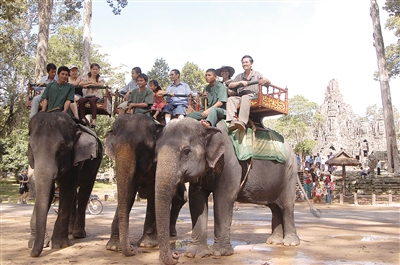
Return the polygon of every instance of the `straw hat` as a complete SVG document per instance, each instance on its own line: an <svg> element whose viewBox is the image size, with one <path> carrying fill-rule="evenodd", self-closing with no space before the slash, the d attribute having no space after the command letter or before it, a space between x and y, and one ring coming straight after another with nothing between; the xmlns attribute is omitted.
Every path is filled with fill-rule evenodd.
<svg viewBox="0 0 400 265"><path fill-rule="evenodd" d="M217 69L216 70L217 77L218 76L222 77L221 76L221 70L223 69L227 69L229 72L229 77L232 77L234 75L235 71L233 67L227 66L222 66L221 68Z"/></svg>

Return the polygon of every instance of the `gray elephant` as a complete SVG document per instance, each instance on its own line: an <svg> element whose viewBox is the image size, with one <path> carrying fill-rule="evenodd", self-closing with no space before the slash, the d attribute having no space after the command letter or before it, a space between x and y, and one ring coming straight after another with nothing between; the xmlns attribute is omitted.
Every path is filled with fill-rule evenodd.
<svg viewBox="0 0 400 265"><path fill-rule="evenodd" d="M181 121L169 123L164 129L156 144L156 157L157 161L156 178L156 212L161 264L175 264L179 255L171 252L168 233L169 207L173 195L178 183L190 182L189 201L192 224L192 243L185 253L188 257L216 255L216 256L233 255L233 249L230 242L230 231L234 202L250 203L268 206L272 212L272 233L266 241L272 244L299 245L300 241L297 235L294 222L295 187L297 179L297 164L295 156L289 145L285 144L287 159L285 163L266 160L253 160L250 168L246 161L241 162L236 157L234 148L223 123L219 122L216 128L204 128L197 120L186 118ZM213 192L214 204L214 244L210 250L207 243L208 195Z"/></svg>
<svg viewBox="0 0 400 265"><path fill-rule="evenodd" d="M106 154L115 160L118 195L118 204L111 228L111 235L106 247L109 250L116 250L121 249L124 256L130 256L135 255L136 251L129 241L129 215L137 192L141 198L147 198L147 209L142 238L138 242L138 246L151 247L158 245L156 225L155 222L154 189L155 183L155 146L157 133L163 126L157 126L149 116L142 114L123 114L114 122L112 131L108 132L106 136ZM168 210L169 220L169 231L168 236L176 236L176 232L175 225L181 208L187 200L186 189L183 183L177 187L177 191L173 197L171 211Z"/></svg>
<svg viewBox="0 0 400 265"><path fill-rule="evenodd" d="M33 258L39 256L43 249L45 239L47 216L50 205L54 195L55 180L60 185L59 201L59 210L52 237L52 248L62 248L71 245L68 236L70 230L74 238L81 238L86 237L85 226L85 210L102 158L102 144L93 132L78 125L66 114L62 112L46 113L41 111L29 121L29 141L28 152L29 164L35 171L36 200L31 220L31 237L28 244L32 249L30 254ZM77 187L79 187L79 192L76 196Z"/></svg>

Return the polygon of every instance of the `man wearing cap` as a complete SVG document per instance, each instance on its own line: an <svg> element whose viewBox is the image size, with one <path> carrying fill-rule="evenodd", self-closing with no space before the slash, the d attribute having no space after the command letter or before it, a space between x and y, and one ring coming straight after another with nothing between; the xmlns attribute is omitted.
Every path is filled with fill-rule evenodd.
<svg viewBox="0 0 400 265"><path fill-rule="evenodd" d="M203 107L202 112L192 112L187 115L187 117L193 118L201 121L202 125L207 128L210 126L215 126L218 120L225 118L225 107L227 99L227 93L226 89L223 84L217 81L216 69L207 69L205 78L208 84L203 91L203 98L207 98L207 108Z"/></svg>
<svg viewBox="0 0 400 265"><path fill-rule="evenodd" d="M138 89L139 87L137 83L137 79L140 74L142 74L141 68L139 67L134 67L131 72L131 74L132 80L120 91L119 92L121 96L122 94L124 101L120 104L119 104L117 108L118 114L119 116L123 114L125 114L128 109L128 100L133 89Z"/></svg>
<svg viewBox="0 0 400 265"><path fill-rule="evenodd" d="M65 66L60 66L57 71L58 77L58 82L53 82L47 85L45 90L42 96L43 100L42 111L52 112L54 111L63 112L67 113L70 107L70 103L74 102L74 97L75 89L73 85L68 82L69 68Z"/></svg>

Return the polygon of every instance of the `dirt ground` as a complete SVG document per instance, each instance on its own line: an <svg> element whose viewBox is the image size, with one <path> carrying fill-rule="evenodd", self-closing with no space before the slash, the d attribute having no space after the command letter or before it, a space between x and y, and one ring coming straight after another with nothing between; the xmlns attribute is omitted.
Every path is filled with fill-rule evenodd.
<svg viewBox="0 0 400 265"><path fill-rule="evenodd" d="M176 246L181 256L179 260L180 264L228 264L233 265L246 264L269 265L292 264L305 264L309 265L322 264L347 265L400 264L400 205L390 206L385 205L371 206L359 206L334 204L330 205L322 204L316 207L322 211L322 218L314 218L305 202L296 203L295 216L297 231L301 241L300 247L288 247L264 244L270 232L271 213L268 208L253 205L239 204L239 211L234 211L233 222L231 232L231 238L236 254L227 257L187 258L183 256L187 242L190 240L191 224L188 206L184 206L177 225L178 234ZM73 240L73 245L65 249L53 250L46 247L39 258L30 258L27 244L29 237L29 221L33 208L32 204L25 205L0 203L0 226L1 230L0 243L0 264L30 264L34 265L52 264L158 264L158 249L141 249L145 252L132 257L125 257L120 253L106 250L105 246L109 237L111 224L116 206L116 202L104 202L104 212L98 216L87 214L86 230L88 235L85 239ZM145 202L135 203L130 216L131 240L136 242L141 236L145 210ZM47 226L47 230L51 234L56 216L50 208ZM209 215L209 244L213 243L213 234L212 203Z"/></svg>

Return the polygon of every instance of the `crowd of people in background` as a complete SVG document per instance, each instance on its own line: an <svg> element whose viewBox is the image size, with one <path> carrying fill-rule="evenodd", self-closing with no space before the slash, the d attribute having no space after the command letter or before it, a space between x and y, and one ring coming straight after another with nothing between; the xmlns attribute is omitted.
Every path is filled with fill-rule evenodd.
<svg viewBox="0 0 400 265"><path fill-rule="evenodd" d="M304 190L306 194L307 198L312 199L314 203L320 203L323 201L322 198L325 197L325 202L329 205L332 201L331 196L332 192L335 188L335 182L332 181L332 174L336 168L332 166L325 165L325 161L333 157L332 151L325 160L325 157L321 157L319 153L314 156L307 154L303 162L298 154L296 155L298 166L298 170L303 170L303 182Z"/></svg>

